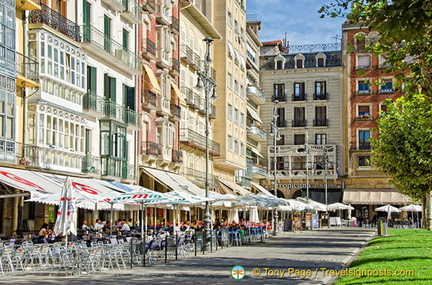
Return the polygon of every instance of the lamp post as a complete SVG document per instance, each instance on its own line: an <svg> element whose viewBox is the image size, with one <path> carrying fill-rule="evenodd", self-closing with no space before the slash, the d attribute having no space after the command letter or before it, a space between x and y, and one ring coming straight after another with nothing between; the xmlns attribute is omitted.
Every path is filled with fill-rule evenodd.
<svg viewBox="0 0 432 285"><path fill-rule="evenodd" d="M306 199L308 202L309 198L309 143L308 145L309 137L309 128L310 127L306 126L305 144L306 160Z"/></svg>
<svg viewBox="0 0 432 285"><path fill-rule="evenodd" d="M209 178L210 170L209 161L210 163L209 154L209 143L210 125L209 112L211 111L210 104L210 96L212 97L211 99L216 100L216 95L215 91L216 83L211 77L210 66L212 62L210 50L211 44L214 40L210 37L207 37L203 40L206 44L206 52L205 57L203 61L203 66L197 72L198 77L198 81L196 89L204 89L205 99L205 160L206 164L205 171L205 197L209 199ZM204 239L204 246L205 250L208 250L210 245L211 229L211 217L210 206L208 201L205 202L204 225L205 236Z"/></svg>
<svg viewBox="0 0 432 285"><path fill-rule="evenodd" d="M277 141L280 139L279 134L279 129L277 125L277 117L278 119L277 108L278 100L274 100L273 120L271 124L271 131L273 134L273 145L274 159L273 163L274 163L273 167L274 173L274 194L276 198L277 196L277 145ZM278 211L274 209L274 234L276 237L278 230Z"/></svg>

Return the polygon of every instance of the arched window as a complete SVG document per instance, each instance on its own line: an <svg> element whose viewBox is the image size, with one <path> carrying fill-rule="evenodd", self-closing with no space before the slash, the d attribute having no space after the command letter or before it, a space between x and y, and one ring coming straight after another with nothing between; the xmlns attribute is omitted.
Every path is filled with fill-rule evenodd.
<svg viewBox="0 0 432 285"><path fill-rule="evenodd" d="M359 51L365 50L366 46L366 34L364 33L357 33L354 37L354 42L355 48L358 52Z"/></svg>
<svg viewBox="0 0 432 285"><path fill-rule="evenodd" d="M297 55L296 55L294 59L295 63L295 68L297 69L304 68L304 63L305 59L304 55L300 54L299 54Z"/></svg>
<svg viewBox="0 0 432 285"><path fill-rule="evenodd" d="M326 65L326 55L323 53L318 53L315 58L316 60L316 67L325 67Z"/></svg>

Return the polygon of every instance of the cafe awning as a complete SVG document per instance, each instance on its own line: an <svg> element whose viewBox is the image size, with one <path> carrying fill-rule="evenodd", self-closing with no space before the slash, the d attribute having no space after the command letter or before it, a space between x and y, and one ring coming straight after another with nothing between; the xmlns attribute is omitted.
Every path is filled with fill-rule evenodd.
<svg viewBox="0 0 432 285"><path fill-rule="evenodd" d="M151 90L156 93L160 93L161 91L158 81L151 67L145 64L143 66L145 70L146 75L145 79L149 79L144 83L144 88L148 89L146 90Z"/></svg>
<svg viewBox="0 0 432 285"><path fill-rule="evenodd" d="M269 191L262 186L256 183L252 182L251 181L251 185L267 196L273 196L274 198L274 195Z"/></svg>
<svg viewBox="0 0 432 285"><path fill-rule="evenodd" d="M181 104L187 105L186 104L186 102L183 95L177 85L173 82L171 82L171 86L173 91L173 95L174 93L179 99Z"/></svg>
<svg viewBox="0 0 432 285"><path fill-rule="evenodd" d="M252 193L251 192L239 185L234 182L219 179L219 183L222 191L223 191L227 194L231 194L234 193L241 196L247 195Z"/></svg>
<svg viewBox="0 0 432 285"><path fill-rule="evenodd" d="M345 189L343 196L343 203L347 204L351 204L378 205L384 204L401 205L408 204L412 201L409 197L400 193L395 189Z"/></svg>

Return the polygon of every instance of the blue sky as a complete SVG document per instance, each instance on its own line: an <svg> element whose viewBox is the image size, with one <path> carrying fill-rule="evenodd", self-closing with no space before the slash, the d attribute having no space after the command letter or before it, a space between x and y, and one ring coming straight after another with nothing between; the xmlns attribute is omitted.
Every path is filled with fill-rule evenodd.
<svg viewBox="0 0 432 285"><path fill-rule="evenodd" d="M323 4L333 2L330 0L247 0L247 14L256 14L260 22L261 20L260 40L265 41L282 40L287 33L287 39L291 45L325 43L334 43L336 35L341 35L341 25L345 19L325 17L324 19L319 18L319 14L317 12Z"/></svg>

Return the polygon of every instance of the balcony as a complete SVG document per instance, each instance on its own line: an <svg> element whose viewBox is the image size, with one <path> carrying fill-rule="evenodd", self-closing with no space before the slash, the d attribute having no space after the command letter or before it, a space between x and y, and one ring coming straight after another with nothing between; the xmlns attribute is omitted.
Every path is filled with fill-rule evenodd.
<svg viewBox="0 0 432 285"><path fill-rule="evenodd" d="M277 120L276 121L276 126L279 127L286 127L288 126L288 122L287 120L283 120L279 119Z"/></svg>
<svg viewBox="0 0 432 285"><path fill-rule="evenodd" d="M177 59L173 58L172 59L172 63L171 70L170 70L174 76L176 76L180 75L180 63Z"/></svg>
<svg viewBox="0 0 432 285"><path fill-rule="evenodd" d="M172 61L171 54L172 53L165 50L167 49L163 48L158 48L156 54L156 62L157 66L161 69L171 69Z"/></svg>
<svg viewBox="0 0 432 285"><path fill-rule="evenodd" d="M174 16L172 16L172 22L170 26L171 26L171 29L174 34L178 35L180 30L180 24L178 18L177 18Z"/></svg>
<svg viewBox="0 0 432 285"><path fill-rule="evenodd" d="M261 89L258 86L254 85L248 85L247 88L247 95L255 104L260 105L265 104L265 99L266 101L265 95Z"/></svg>
<svg viewBox="0 0 432 285"><path fill-rule="evenodd" d="M82 160L82 170L81 170L83 173L100 175L101 173L101 161L99 156L85 155Z"/></svg>
<svg viewBox="0 0 432 285"><path fill-rule="evenodd" d="M251 184L252 178L252 174L247 171L242 170L238 170L237 172L236 170L236 183L244 187L245 187L249 188Z"/></svg>
<svg viewBox="0 0 432 285"><path fill-rule="evenodd" d="M313 126L316 127L323 127L328 126L328 119L314 119L313 122Z"/></svg>
<svg viewBox="0 0 432 285"><path fill-rule="evenodd" d="M142 8L143 10L148 12L152 14L153 13L155 12L155 6L156 8L155 0L143 0L142 4Z"/></svg>
<svg viewBox="0 0 432 285"><path fill-rule="evenodd" d="M318 100L316 101L323 100L328 100L328 93L314 93L313 96L313 100Z"/></svg>
<svg viewBox="0 0 432 285"><path fill-rule="evenodd" d="M71 39L77 42L81 42L81 35L79 26L57 12L51 9L47 6L43 4L40 4L42 9L40 10L35 10L31 11L29 17L30 29L34 27L33 23L34 24L44 24L65 35Z"/></svg>
<svg viewBox="0 0 432 285"><path fill-rule="evenodd" d="M171 104L171 108L170 117L177 121L181 119L181 107L175 104Z"/></svg>
<svg viewBox="0 0 432 285"><path fill-rule="evenodd" d="M116 104L116 103L91 93L86 93L83 97L83 109L86 114L96 118L108 117L116 120L126 124L130 126L138 126L138 113L135 111L123 106Z"/></svg>
<svg viewBox="0 0 432 285"><path fill-rule="evenodd" d="M136 173L136 169L135 165L131 164L127 164L126 162L123 162L122 167L122 177L121 175L122 182L130 182L135 181L137 177Z"/></svg>
<svg viewBox="0 0 432 285"><path fill-rule="evenodd" d="M265 131L259 127L254 125L250 126L249 125L247 132L247 136L256 141L262 142L267 140L267 135L266 131Z"/></svg>
<svg viewBox="0 0 432 285"><path fill-rule="evenodd" d="M120 158L101 155L101 176L109 179L116 178L120 178L128 181L135 180L136 176L135 165L128 164L124 158Z"/></svg>
<svg viewBox="0 0 432 285"><path fill-rule="evenodd" d="M254 177L259 178L266 178L268 174L268 171L266 167L265 166L253 163L249 165L248 166L248 170L250 166L250 171Z"/></svg>
<svg viewBox="0 0 432 285"><path fill-rule="evenodd" d="M183 163L183 152L179 150L172 150L172 162L177 163L181 163L179 164Z"/></svg>
<svg viewBox="0 0 432 285"><path fill-rule="evenodd" d="M83 35L83 39L82 48L87 52L95 55L99 57L103 58L107 61L111 61L112 65L110 66L115 66L125 72L132 75L138 75L141 73L140 66L140 61L138 57L132 52L123 48L121 44L108 37L101 31L90 25L82 26Z"/></svg>
<svg viewBox="0 0 432 285"><path fill-rule="evenodd" d="M272 100L273 102L277 100L279 102L286 102L287 100L287 96L283 94L284 95L276 95L278 96L274 95L272 98Z"/></svg>
<svg viewBox="0 0 432 285"><path fill-rule="evenodd" d="M16 84L20 87L40 87L39 80L39 63L26 56L22 54L17 52L17 79Z"/></svg>
<svg viewBox="0 0 432 285"><path fill-rule="evenodd" d="M192 168L184 168L182 175L190 181L196 185L201 187L205 187L206 175L206 173ZM210 189L211 188L218 188L217 185L217 180L216 180L214 175L210 174L209 173L209 178L208 180Z"/></svg>
<svg viewBox="0 0 432 285"><path fill-rule="evenodd" d="M142 52L142 56L146 59L154 59L156 56L156 44L151 40L147 38L146 42L145 40L144 43L144 44Z"/></svg>
<svg viewBox="0 0 432 285"><path fill-rule="evenodd" d="M158 156L159 154L159 144L151 141L146 141L145 144L145 149L143 150L143 154L148 155Z"/></svg>
<svg viewBox="0 0 432 285"><path fill-rule="evenodd" d="M189 46L185 45L181 45L180 58L187 64L194 66L195 62L195 56L193 51Z"/></svg>
<svg viewBox="0 0 432 285"><path fill-rule="evenodd" d="M371 142L367 141L360 141L358 145L358 150L371 150Z"/></svg>
<svg viewBox="0 0 432 285"><path fill-rule="evenodd" d="M180 136L180 142L194 149L199 149L197 150L205 151L206 149L206 137L192 130L185 128L187 129L181 129ZM212 155L216 156L220 155L220 144L211 140L209 140L209 153Z"/></svg>
<svg viewBox="0 0 432 285"><path fill-rule="evenodd" d="M306 127L307 125L307 120L303 119L294 119L296 120L292 120L292 127Z"/></svg>
<svg viewBox="0 0 432 285"><path fill-rule="evenodd" d="M124 1L120 0L101 0L101 2L105 4L107 6L114 11L120 11L120 12L125 10Z"/></svg>
<svg viewBox="0 0 432 285"><path fill-rule="evenodd" d="M209 118L214 119L216 119L216 108L212 103L210 106Z"/></svg>
<svg viewBox="0 0 432 285"><path fill-rule="evenodd" d="M168 145L160 144L159 145L159 155L157 158L157 160L158 166L163 167L167 165L172 162L172 148L167 146Z"/></svg>
<svg viewBox="0 0 432 285"><path fill-rule="evenodd" d="M306 101L306 99L307 95L305 94L293 94L292 97L292 101Z"/></svg>
<svg viewBox="0 0 432 285"><path fill-rule="evenodd" d="M123 6L126 8L121 12L120 16L124 18L124 20L130 24L138 24L141 22L140 15L141 17L140 12L141 8L139 6L137 1L135 0L122 0L123 4Z"/></svg>
<svg viewBox="0 0 432 285"><path fill-rule="evenodd" d="M143 90L142 93L142 105L143 109L144 107L149 109L156 110L157 106L157 95L151 91L149 90Z"/></svg>
<svg viewBox="0 0 432 285"><path fill-rule="evenodd" d="M161 115L162 116L170 116L171 112L169 99L168 101L165 96L157 96L157 103L156 110L157 114Z"/></svg>

